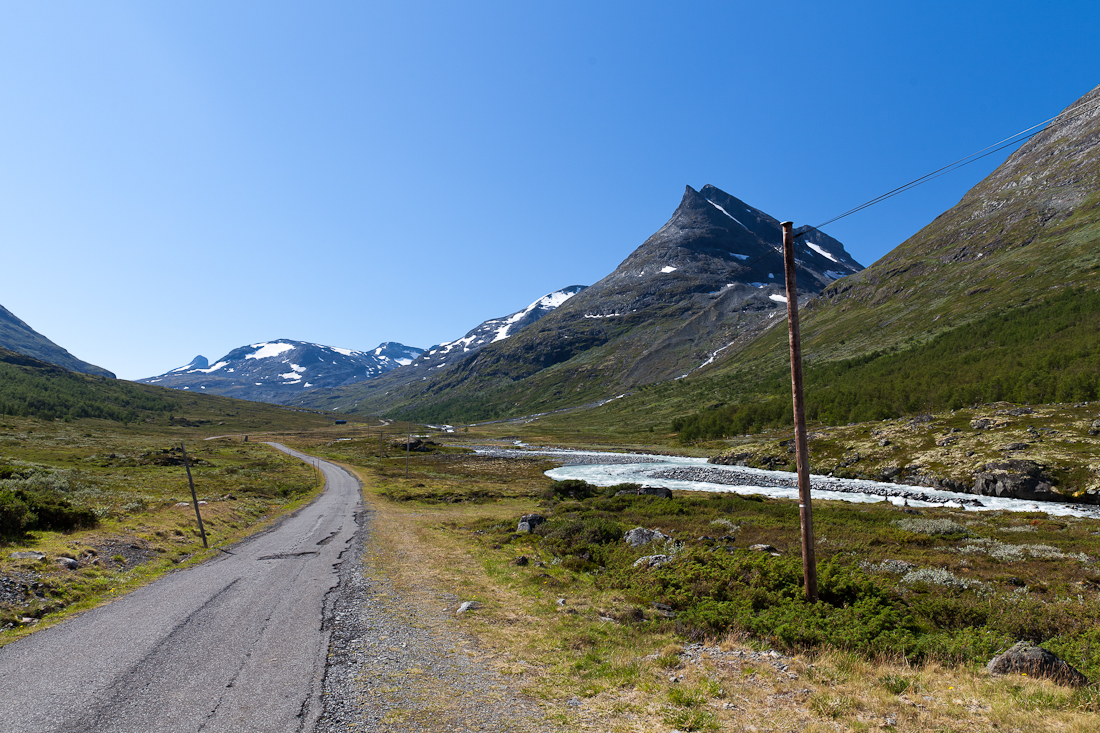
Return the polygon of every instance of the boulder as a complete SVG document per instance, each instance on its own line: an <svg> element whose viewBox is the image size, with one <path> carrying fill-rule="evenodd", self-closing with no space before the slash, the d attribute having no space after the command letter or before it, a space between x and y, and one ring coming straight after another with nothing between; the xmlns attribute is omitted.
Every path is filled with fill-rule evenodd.
<svg viewBox="0 0 1100 733"><path fill-rule="evenodd" d="M404 451L427 452L431 451L439 445L432 441L413 436L411 439L404 437L389 442L388 449L395 451Z"/></svg>
<svg viewBox="0 0 1100 733"><path fill-rule="evenodd" d="M748 547L749 551L764 552L780 557L781 553L777 548L769 544L755 544Z"/></svg>
<svg viewBox="0 0 1100 733"><path fill-rule="evenodd" d="M672 498L673 495L670 489L663 487L641 487L634 489L627 489L616 492L614 496L624 496L628 495L633 496L653 496L663 498Z"/></svg>
<svg viewBox="0 0 1100 733"><path fill-rule="evenodd" d="M516 533L524 533L532 531L537 526L546 522L545 517L537 514L528 514L521 517L517 526Z"/></svg>
<svg viewBox="0 0 1100 733"><path fill-rule="evenodd" d="M638 568L656 568L666 564L671 561L671 557L664 554L656 554L658 555L645 556L638 559L633 563L633 567Z"/></svg>
<svg viewBox="0 0 1100 733"><path fill-rule="evenodd" d="M641 528L640 526L626 532L623 538L631 547L640 547L655 541L662 542L666 542L673 539L658 530Z"/></svg>
<svg viewBox="0 0 1100 733"><path fill-rule="evenodd" d="M1003 420L998 420L994 418L973 418L969 424L970 428L977 430L985 430L1001 428L1007 426L1007 421Z"/></svg>
<svg viewBox="0 0 1100 733"><path fill-rule="evenodd" d="M20 551L18 552L13 552L8 556L12 559L23 559L40 560L46 557L45 553L34 551Z"/></svg>
<svg viewBox="0 0 1100 733"><path fill-rule="evenodd" d="M79 564L77 560L67 557L60 557L55 560L57 565L64 569L75 570L79 568Z"/></svg>
<svg viewBox="0 0 1100 733"><path fill-rule="evenodd" d="M992 674L1020 673L1035 677L1042 677L1050 679L1061 684L1077 687L1086 685L1090 682L1084 675L1060 658L1043 648L1026 642L1019 642L1007 651L993 658L987 665L987 670Z"/></svg>
<svg viewBox="0 0 1100 733"><path fill-rule="evenodd" d="M987 463L976 473L973 492L980 495L1044 501L1061 500L1061 496L1052 490L1053 482L1043 471L1043 466L1028 460L1013 459Z"/></svg>
<svg viewBox="0 0 1100 733"><path fill-rule="evenodd" d="M889 481L902 473L903 469L896 465L889 465L882 468L879 473L880 479L882 481Z"/></svg>
<svg viewBox="0 0 1100 733"><path fill-rule="evenodd" d="M1093 436L1100 435L1100 418L1092 422L1089 429L1088 434Z"/></svg>

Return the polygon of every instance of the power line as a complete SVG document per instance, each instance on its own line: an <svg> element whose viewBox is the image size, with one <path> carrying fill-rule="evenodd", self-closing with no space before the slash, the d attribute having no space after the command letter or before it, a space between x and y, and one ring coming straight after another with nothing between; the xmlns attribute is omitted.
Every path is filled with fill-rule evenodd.
<svg viewBox="0 0 1100 733"><path fill-rule="evenodd" d="M1100 99L1093 104L1085 106L1075 114L1063 117L1069 110L1065 111L957 160L872 199L816 226L807 226L793 237L796 240L814 231L821 231L821 228L936 178L1014 145L1024 142L1043 132L1076 119L1100 107ZM772 249L759 256L741 264L742 267L748 268L772 255L782 258L782 248L772 245ZM796 262L797 267L805 267L800 263Z"/></svg>
<svg viewBox="0 0 1100 733"><path fill-rule="evenodd" d="M796 239L837 221L943 175L1014 145L1027 141L1033 137L1058 125L1067 123L1084 115L1100 106L1099 101L1072 115L1064 117L1064 112L995 143L878 196L818 225L807 228L795 236Z"/></svg>

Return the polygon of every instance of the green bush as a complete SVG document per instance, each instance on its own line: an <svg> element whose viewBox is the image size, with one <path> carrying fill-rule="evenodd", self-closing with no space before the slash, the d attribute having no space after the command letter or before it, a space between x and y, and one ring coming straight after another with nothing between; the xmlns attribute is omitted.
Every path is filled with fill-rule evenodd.
<svg viewBox="0 0 1100 733"><path fill-rule="evenodd" d="M69 502L52 496L19 490L0 490L0 537L7 539L20 539L26 531L40 530L69 531L77 529L95 527L97 520L95 514L87 508L75 507Z"/></svg>
<svg viewBox="0 0 1100 733"><path fill-rule="evenodd" d="M597 514L587 514L579 515L571 514L563 518L554 518L536 527L532 532L541 538L541 544L557 556L579 558L583 563L573 562L569 569L578 570L586 569L589 562L593 565L601 563L606 555L605 546L620 541L625 533L622 525L613 519Z"/></svg>
<svg viewBox="0 0 1100 733"><path fill-rule="evenodd" d="M0 490L0 539L8 540L21 538L27 529L37 521L37 517L20 493L6 490Z"/></svg>
<svg viewBox="0 0 1100 733"><path fill-rule="evenodd" d="M600 488L578 479L570 479L566 480L553 482L544 494L544 498L560 500L570 499L575 500L582 500L599 495L603 492Z"/></svg>

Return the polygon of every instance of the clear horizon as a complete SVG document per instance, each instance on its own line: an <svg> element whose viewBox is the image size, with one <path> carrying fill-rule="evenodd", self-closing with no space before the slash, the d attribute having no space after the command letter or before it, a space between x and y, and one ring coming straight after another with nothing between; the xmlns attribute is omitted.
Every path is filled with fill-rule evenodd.
<svg viewBox="0 0 1100 733"><path fill-rule="evenodd" d="M936 2L899 8L863 2L829 6L806 2L678 7L655 2L550 5L336 2L320 8L284 3L116 3L58 6L8 4L0 13L0 89L7 103L0 141L0 224L7 274L0 304L73 355L131 380L161 374L201 354L213 361L242 345L285 338L363 351L390 340L421 348L460 337L478 323L519 310L546 293L603 278L668 220L687 186L713 185L778 218L812 225L1060 112L1097 85L1092 49L1075 39L1100 19L1100 7L1077 2L1036 11L1030 3ZM861 265L870 265L947 209L1010 154L1011 148L826 228Z"/></svg>

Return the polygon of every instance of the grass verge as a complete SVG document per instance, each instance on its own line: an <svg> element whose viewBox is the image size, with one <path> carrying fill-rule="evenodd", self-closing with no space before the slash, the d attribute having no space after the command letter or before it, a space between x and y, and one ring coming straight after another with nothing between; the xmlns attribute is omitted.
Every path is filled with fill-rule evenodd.
<svg viewBox="0 0 1100 733"><path fill-rule="evenodd" d="M510 462L450 454L413 456L405 480L403 455L379 459L342 442L312 447L355 463L392 548L380 564L403 586L480 604L455 622L478 639L480 651L570 730L991 730L1093 730L1100 705L1095 686L1074 691L1027 677L990 678L981 667L993 652L1020 637L1040 641L1092 676L1097 676L1095 557L1090 553L1098 528L1093 521L924 509L918 516L893 507L822 502L817 514L819 550L834 595L824 616L807 613L790 587L797 544L797 510L790 502L679 494L673 499L554 496L538 462ZM664 567L634 568L636 559L660 552L651 547L630 550L602 530L636 526L662 529L672 540ZM515 533L518 517L536 510L549 519L535 534ZM917 645L881 644L905 631ZM780 556L747 550L751 544L771 544ZM898 616L870 613L871 600ZM731 607L714 610L724 592Z"/></svg>

